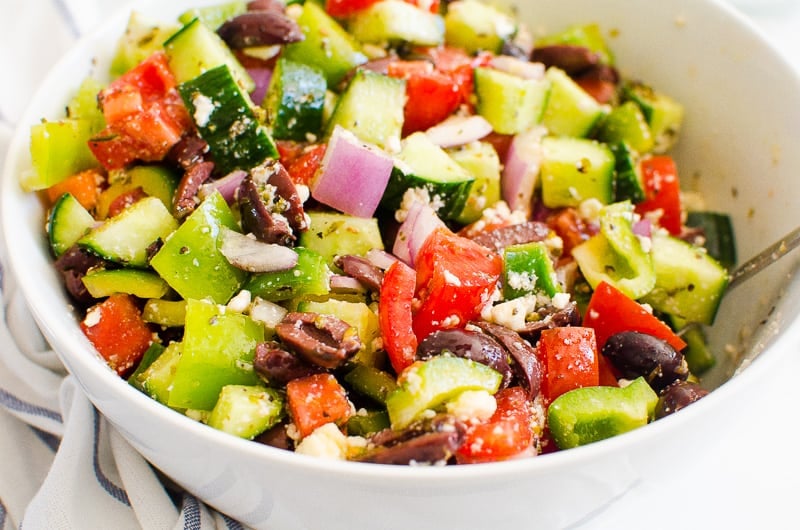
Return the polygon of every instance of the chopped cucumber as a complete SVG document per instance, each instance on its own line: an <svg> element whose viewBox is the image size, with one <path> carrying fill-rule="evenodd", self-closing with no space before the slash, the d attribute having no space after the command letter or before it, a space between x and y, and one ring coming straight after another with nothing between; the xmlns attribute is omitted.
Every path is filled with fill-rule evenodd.
<svg viewBox="0 0 800 530"><path fill-rule="evenodd" d="M160 240L164 240L178 228L178 223L160 200L155 197L145 197L124 209L121 213L90 231L76 242L82 247L110 261L133 267L145 268L148 264L147 249L154 243Z"/></svg>
<svg viewBox="0 0 800 530"><path fill-rule="evenodd" d="M399 148L404 116L405 94L405 81L367 70L358 70L339 99L327 126L328 136L332 133L337 124L355 134L361 140L395 152Z"/></svg>
<svg viewBox="0 0 800 530"><path fill-rule="evenodd" d="M396 380L392 375L377 368L358 363L344 377L344 381L354 390L360 394L370 398L376 402L385 405L386 399L398 386Z"/></svg>
<svg viewBox="0 0 800 530"><path fill-rule="evenodd" d="M321 6L311 0L303 4L302 11L296 21L304 36L303 40L286 46L282 54L284 58L319 68L325 76L329 87L336 87L342 80L354 67L367 61L367 57L360 51L360 47L350 34L345 31L338 22L328 15Z"/></svg>
<svg viewBox="0 0 800 530"><path fill-rule="evenodd" d="M217 402L207 420L209 426L245 439L251 439L278 423L284 415L284 398L277 390L260 386L228 385L222 388Z"/></svg>
<svg viewBox="0 0 800 530"><path fill-rule="evenodd" d="M81 280L93 298L101 298L109 296L115 293L124 293L133 295L139 298L161 298L169 292L169 285L156 274L148 271L122 268L124 269L90 270Z"/></svg>
<svg viewBox="0 0 800 530"><path fill-rule="evenodd" d="M621 142L611 147L615 157L615 168L616 172L615 185L615 202L629 200L633 203L638 203L645 200L645 191L644 184L639 167L639 157L625 142Z"/></svg>
<svg viewBox="0 0 800 530"><path fill-rule="evenodd" d="M599 103L562 70L555 67L549 67L546 72L545 76L551 83L550 93L542 118L542 122L551 134L559 136L586 137L590 135L599 121L608 111L608 107Z"/></svg>
<svg viewBox="0 0 800 530"><path fill-rule="evenodd" d="M329 267L333 267L334 258L338 255L345 255L349 254L362 256L372 249L382 250L384 246L378 223L376 218L363 218L335 212L317 212L311 211L307 214L310 219L309 229L300 235L299 244L321 255Z"/></svg>
<svg viewBox="0 0 800 530"><path fill-rule="evenodd" d="M397 161L384 194L381 204L382 208L393 211L400 207L404 195L408 189L423 189L429 196L431 205L442 219L454 219L462 213L471 187L475 177L457 163L442 149L436 145L421 131L410 135L403 140L401 152L397 155Z"/></svg>
<svg viewBox="0 0 800 530"><path fill-rule="evenodd" d="M668 96L655 90L648 86L641 83L628 83L623 88L623 98L633 101L640 107L649 126L654 140L654 152L661 153L666 151L674 144L683 120L684 110L683 106Z"/></svg>
<svg viewBox="0 0 800 530"><path fill-rule="evenodd" d="M318 136L321 131L326 92L326 81L323 75L317 68L281 58L277 61L263 105L267 111L268 121L272 128L274 138L307 141L310 135Z"/></svg>
<svg viewBox="0 0 800 530"><path fill-rule="evenodd" d="M652 255L656 278L655 286L641 301L648 303L656 310L688 321L706 324L712 324L729 281L728 271L702 248L697 248L682 240L656 232L652 237Z"/></svg>
<svg viewBox="0 0 800 530"><path fill-rule="evenodd" d="M460 223L465 225L476 221L480 218L484 209L492 206L501 199L500 175L501 171L501 165L499 157L494 147L486 142L473 142L447 151L451 158L475 178L462 210L455 220Z"/></svg>
<svg viewBox="0 0 800 530"><path fill-rule="evenodd" d="M346 425L348 435L353 436L368 436L389 428L390 424L388 413L384 410L367 410L363 411L359 410L356 414L350 417Z"/></svg>
<svg viewBox="0 0 800 530"><path fill-rule="evenodd" d="M252 108L249 97L241 91L227 65L222 65L204 72L196 78L179 85L178 89L202 137L208 144L218 172L223 175L237 169L248 170L262 163L268 158L275 158L279 155L274 141L260 123Z"/></svg>
<svg viewBox="0 0 800 530"><path fill-rule="evenodd" d="M486 67L475 68L475 89L477 100L477 112L488 121L496 132L503 134L516 134L527 130L541 121L550 93L550 81L546 79L536 80L522 78L506 72Z"/></svg>
<svg viewBox="0 0 800 530"><path fill-rule="evenodd" d="M513 37L517 30L516 24L513 18L493 7L476 0L460 0L448 3L446 14L444 18L445 26L445 40L448 45L462 48L469 53L475 53L483 50L498 54L500 53L504 42Z"/></svg>
<svg viewBox="0 0 800 530"><path fill-rule="evenodd" d="M599 126L596 136L600 141L610 144L625 143L640 154L646 153L652 150L654 146L654 139L650 128L639 106L630 100L612 109Z"/></svg>
<svg viewBox="0 0 800 530"><path fill-rule="evenodd" d="M80 203L73 195L65 192L55 203L52 208L48 219L47 230L51 248L55 256L60 256L89 231L95 225L95 219Z"/></svg>
<svg viewBox="0 0 800 530"><path fill-rule="evenodd" d="M173 206L173 196L178 184L179 177L172 169L158 165L137 165L129 168L114 171L109 174L110 186L99 195L96 207L96 214L99 219L105 219L108 215L109 209L114 200L123 194L140 188L146 195L158 197L167 209L172 210Z"/></svg>
<svg viewBox="0 0 800 530"><path fill-rule="evenodd" d="M725 267L730 269L737 263L737 250L731 218L728 214L708 211L691 211L687 213L686 226L702 228L705 241L703 246L711 256L720 262Z"/></svg>
<svg viewBox="0 0 800 530"><path fill-rule="evenodd" d="M215 31L225 22L243 13L247 12L247 2L238 0L202 7L194 7L182 13L178 19L182 24L189 24L192 20L197 19L211 30Z"/></svg>
<svg viewBox="0 0 800 530"><path fill-rule="evenodd" d="M240 88L249 94L255 87L255 83L245 68L241 65L232 52L217 34L198 19L194 19L189 22L177 33L164 43L165 50L167 54L170 68L178 83L184 83L194 79L206 72L223 65L228 66L231 74Z"/></svg>
<svg viewBox="0 0 800 530"><path fill-rule="evenodd" d="M610 148L604 144L589 139L562 137L545 137L542 141L543 158L540 170L543 203L548 207L576 206L588 199L596 199L605 204L612 203L614 196L614 181L615 157Z"/></svg>
<svg viewBox="0 0 800 530"><path fill-rule="evenodd" d="M82 82L77 92L70 101L67 106L67 117L73 119L89 120L92 124L90 128L93 134L100 132L105 126L105 119L102 111L98 103L98 93L104 88L102 83L93 77L88 75Z"/></svg>
<svg viewBox="0 0 800 530"><path fill-rule="evenodd" d="M166 347L160 356L156 359L141 373L132 377L130 383L143 392L160 403L168 406L170 393L178 364L181 358L182 350L182 344L179 342L173 342Z"/></svg>
<svg viewBox="0 0 800 530"><path fill-rule="evenodd" d="M118 41L115 54L110 67L110 73L112 77L118 77L131 69L155 52L161 50L164 43L181 28L174 24L159 24L151 21L137 11L133 11L129 18L125 32Z"/></svg>
<svg viewBox="0 0 800 530"><path fill-rule="evenodd" d="M393 43L404 42L421 46L436 46L443 43L445 30L442 17L410 3L400 0L382 0L355 14L350 21L348 28L350 32L357 41L368 43Z"/></svg>

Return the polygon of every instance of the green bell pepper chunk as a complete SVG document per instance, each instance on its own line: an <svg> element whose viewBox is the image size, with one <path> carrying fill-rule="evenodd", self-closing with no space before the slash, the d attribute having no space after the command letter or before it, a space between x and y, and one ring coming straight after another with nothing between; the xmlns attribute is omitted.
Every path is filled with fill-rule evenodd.
<svg viewBox="0 0 800 530"><path fill-rule="evenodd" d="M390 427L390 422L386 410L370 410L363 413L360 412L350 418L346 425L348 435L353 436L367 436L374 434Z"/></svg>
<svg viewBox="0 0 800 530"><path fill-rule="evenodd" d="M307 248L297 247L298 262L295 267L286 271L280 271L254 274L247 283L244 288L253 294L271 302L283 301L306 295L327 295L330 290L329 283L330 271L323 256Z"/></svg>
<svg viewBox="0 0 800 530"><path fill-rule="evenodd" d="M633 233L632 224L633 207L628 200L603 207L600 216L600 233L573 249L572 253L585 277L593 288L605 280L632 299L638 299L650 292L656 284L656 277L652 256L645 251L639 238Z"/></svg>
<svg viewBox="0 0 800 530"><path fill-rule="evenodd" d="M190 299L187 303L185 329L183 343L183 353L177 367L169 399L169 407L212 410L223 387L227 385L257 385L259 380L252 367L256 345L264 340L264 328L244 314L227 311L225 307L206 301Z"/></svg>
<svg viewBox="0 0 800 530"><path fill-rule="evenodd" d="M140 369L148 362L147 367L142 370L138 369L129 379L130 384L161 404L168 405L170 392L177 365L180 360L182 351L182 342L172 342L169 346L160 348L161 352L152 362L148 357L151 353L150 348L146 353L146 357L140 365Z"/></svg>
<svg viewBox="0 0 800 530"><path fill-rule="evenodd" d="M540 291L551 297L562 290L556 278L555 270L547 248L544 242L533 242L509 246L504 249L503 280L504 299L509 300Z"/></svg>
<svg viewBox="0 0 800 530"><path fill-rule="evenodd" d="M624 433L647 424L653 418L658 397L643 377L639 377L624 388L605 386L583 387L568 392L555 399L548 408L548 421L550 430L554 440L560 449L566 449L584 445Z"/></svg>
<svg viewBox="0 0 800 530"><path fill-rule="evenodd" d="M392 375L377 368L363 364L356 363L354 368L344 376L344 380L353 390L362 395L370 398L377 403L385 404L387 396L398 388L395 378Z"/></svg>
<svg viewBox="0 0 800 530"><path fill-rule="evenodd" d="M88 142L93 132L93 122L88 119L66 119L58 121L47 121L31 126L30 147L33 169L21 176L21 185L26 192L47 188L80 171L98 166L98 163L88 146Z"/></svg>
<svg viewBox="0 0 800 530"><path fill-rule="evenodd" d="M386 405L393 429L401 430L422 416L425 411L435 409L457 397L466 390L484 390L492 394L496 393L499 388L502 378L500 373L487 366L464 358L445 355L435 357L411 367L404 373L404 380L399 388L388 395Z"/></svg>
<svg viewBox="0 0 800 530"><path fill-rule="evenodd" d="M150 264L168 284L184 298L202 299L207 297L219 304L227 303L234 294L239 291L248 277L247 273L231 265L220 251L220 228L224 226L233 230L239 230L233 214L224 199L217 191L203 201L198 207L167 240L159 251L152 259Z"/></svg>

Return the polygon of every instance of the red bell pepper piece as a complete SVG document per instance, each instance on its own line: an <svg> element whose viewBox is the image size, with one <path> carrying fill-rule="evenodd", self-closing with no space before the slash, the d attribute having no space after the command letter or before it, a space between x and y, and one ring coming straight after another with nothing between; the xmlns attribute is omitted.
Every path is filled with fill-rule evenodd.
<svg viewBox="0 0 800 530"><path fill-rule="evenodd" d="M129 372L140 360L153 341L153 332L142 318L141 313L132 296L125 294L114 294L88 310L85 318L80 324L81 329L100 354L117 373L123 376Z"/></svg>
<svg viewBox="0 0 800 530"><path fill-rule="evenodd" d="M594 330L586 327L558 327L542 331L537 347L537 354L545 372L542 379L541 392L547 404L565 392L578 388L599 385L599 371L597 343Z"/></svg>
<svg viewBox="0 0 800 530"><path fill-rule="evenodd" d="M635 206L635 211L642 215L661 211L658 219L659 225L675 236L681 235L681 215L680 184L675 163L671 157L666 155L660 155L643 159L640 163L641 170L645 188L645 200Z"/></svg>
<svg viewBox="0 0 800 530"><path fill-rule="evenodd" d="M325 424L333 422L340 426L345 423L352 413L352 407L347 397L346 392L333 375L328 373L320 373L292 380L286 385L287 407L290 415L301 436L305 437L312 433L315 429Z"/></svg>
<svg viewBox="0 0 800 530"><path fill-rule="evenodd" d="M386 270L380 291L379 321L384 347L387 353L391 364L396 373L399 374L414 362L418 343L412 327L412 303L416 286L416 275L414 270L404 263L398 260Z"/></svg>
<svg viewBox="0 0 800 530"><path fill-rule="evenodd" d="M617 333L625 331L636 331L652 335L666 341L680 352L687 345L670 327L645 309L641 304L629 298L616 288L605 282L601 282L596 288L592 295L584 316L583 325L594 329L597 340L597 346L601 350L608 338Z"/></svg>

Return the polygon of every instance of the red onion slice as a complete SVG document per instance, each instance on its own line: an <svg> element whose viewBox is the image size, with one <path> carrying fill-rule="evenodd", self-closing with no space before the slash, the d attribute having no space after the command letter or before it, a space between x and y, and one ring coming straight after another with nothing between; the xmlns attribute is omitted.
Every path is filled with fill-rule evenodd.
<svg viewBox="0 0 800 530"><path fill-rule="evenodd" d="M413 266L417 253L429 235L436 229L447 227L438 216L433 208L426 204L414 202L409 210L406 219L399 228L393 249L394 255L409 265Z"/></svg>
<svg viewBox="0 0 800 530"><path fill-rule="evenodd" d="M311 195L318 201L350 215L367 218L372 217L382 197L395 164L391 157L376 146L364 143L352 133L337 125L334 130L323 158L318 176L311 186Z"/></svg>
<svg viewBox="0 0 800 530"><path fill-rule="evenodd" d="M510 146L502 175L501 186L503 198L512 211L521 210L529 217L531 210L531 202L535 186L539 173L543 154L540 140L546 135L546 129L542 127L536 127L517 135L513 139Z"/></svg>
<svg viewBox="0 0 800 530"><path fill-rule="evenodd" d="M539 62L532 62L505 55L492 57L490 64L491 67L525 79L538 80L544 79L545 73L545 65Z"/></svg>
<svg viewBox="0 0 800 530"><path fill-rule="evenodd" d="M233 266L246 271L256 273L270 272L290 269L297 265L298 259L297 253L289 247L268 243L264 243L235 231L223 227L220 234L221 240L220 251Z"/></svg>
<svg viewBox="0 0 800 530"><path fill-rule="evenodd" d="M365 286L358 280L349 276L341 275L332 275L330 279L330 286L331 290L337 293L362 293L366 292Z"/></svg>
<svg viewBox="0 0 800 530"><path fill-rule="evenodd" d="M492 132L492 126L486 119L479 115L463 116L453 115L442 122L432 127L425 131L426 136L435 144L443 148L454 147L480 140Z"/></svg>
<svg viewBox="0 0 800 530"><path fill-rule="evenodd" d="M398 258L383 250L372 248L365 254L365 258L373 265L383 270L387 270Z"/></svg>
<svg viewBox="0 0 800 530"><path fill-rule="evenodd" d="M250 95L251 99L255 105L260 106L263 101L269 86L272 75L272 69L266 68L255 67L246 69L256 85Z"/></svg>
<svg viewBox="0 0 800 530"><path fill-rule="evenodd" d="M214 191L219 191L229 205L235 201L235 195L236 191L240 186L242 181L248 174L242 170L235 170L227 175L219 179L205 183L200 187L199 196L202 200Z"/></svg>

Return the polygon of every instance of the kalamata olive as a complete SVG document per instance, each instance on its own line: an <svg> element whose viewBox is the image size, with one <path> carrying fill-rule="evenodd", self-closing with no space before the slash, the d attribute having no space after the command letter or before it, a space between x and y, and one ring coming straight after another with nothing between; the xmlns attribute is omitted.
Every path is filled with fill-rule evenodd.
<svg viewBox="0 0 800 530"><path fill-rule="evenodd" d="M379 292L382 284L384 274L383 271L361 256L351 255L338 256L335 260L335 264L342 269L345 274L356 279L372 291Z"/></svg>
<svg viewBox="0 0 800 530"><path fill-rule="evenodd" d="M464 441L466 430L466 425L452 416L441 414L428 421L418 422L399 432L387 429L373 436L370 441L374 448L362 456L359 460L363 462L377 463L393 465L426 464L437 464L449 460Z"/></svg>
<svg viewBox="0 0 800 530"><path fill-rule="evenodd" d="M501 343L511 357L515 361L511 366L512 370L523 387L527 388L529 397L532 401L539 394L542 369L533 347L515 331L500 325L484 321L470 322Z"/></svg>
<svg viewBox="0 0 800 530"><path fill-rule="evenodd" d="M549 67L554 66L559 68L571 75L582 71L598 63L599 57L596 53L585 47L573 45L558 44L538 47L533 50L532 61L540 62Z"/></svg>
<svg viewBox="0 0 800 530"><path fill-rule="evenodd" d="M526 323L518 333L532 344L534 344L538 341L542 331L556 327L579 326L581 322L581 317L576 302L571 302L564 307L559 309L551 305L540 308L536 312L539 318Z"/></svg>
<svg viewBox="0 0 800 530"><path fill-rule="evenodd" d="M448 352L456 356L472 360L490 367L502 374L503 378L501 386L505 389L510 383L513 375L508 360L508 352L499 342L489 335L481 332L462 329L447 329L433 332L420 342L417 349L417 359L424 360Z"/></svg>
<svg viewBox="0 0 800 530"><path fill-rule="evenodd" d="M291 246L296 239L286 218L282 216L273 216L265 203L260 190L253 178L249 175L242 180L238 192L242 226L246 232L252 232L259 241Z"/></svg>
<svg viewBox="0 0 800 530"><path fill-rule="evenodd" d="M538 221L529 221L529 222L514 224L486 231L481 231L470 238L488 249L500 252L506 247L512 245L545 240L549 234L550 230L546 224Z"/></svg>
<svg viewBox="0 0 800 530"><path fill-rule="evenodd" d="M208 161L201 161L190 166L185 172L176 190L173 200L173 206L176 213L177 217L182 218L188 216L200 202L199 198L197 197L200 186L210 178L215 166L214 162Z"/></svg>
<svg viewBox="0 0 800 530"><path fill-rule="evenodd" d="M676 381L665 388L662 392L655 410L655 418L662 418L675 412L693 403L708 394L708 391L704 389L697 384L692 382L682 381Z"/></svg>
<svg viewBox="0 0 800 530"><path fill-rule="evenodd" d="M256 344L253 365L255 373L269 384L280 386L285 386L289 381L324 371L321 367L311 364L282 348L277 342L269 341Z"/></svg>
<svg viewBox="0 0 800 530"><path fill-rule="evenodd" d="M611 335L602 349L602 354L608 357L625 378L632 379L642 375L657 392L675 381L686 380L689 373L688 366L682 354L674 349L669 343L652 335L633 331L627 331Z"/></svg>
<svg viewBox="0 0 800 530"><path fill-rule="evenodd" d="M233 49L239 49L249 47L291 43L299 41L304 38L302 31L294 20L277 9L249 11L224 22L217 30L218 35Z"/></svg>
<svg viewBox="0 0 800 530"><path fill-rule="evenodd" d="M361 342L358 336L357 329L345 322L331 315L308 312L293 312L287 314L281 322L275 328L276 333L283 343L292 349L309 363L325 368L332 369L339 367L356 354L361 348Z"/></svg>

